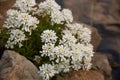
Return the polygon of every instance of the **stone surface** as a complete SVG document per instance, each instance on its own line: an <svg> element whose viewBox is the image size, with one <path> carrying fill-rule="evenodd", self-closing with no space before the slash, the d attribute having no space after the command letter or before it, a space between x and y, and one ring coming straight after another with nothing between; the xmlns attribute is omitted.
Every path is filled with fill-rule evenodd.
<svg viewBox="0 0 120 80"><path fill-rule="evenodd" d="M106 55L103 55L99 53L95 53L93 57L92 64L93 62L93 64L92 68L101 72L104 76L105 80L112 80L112 69L109 63L108 58Z"/></svg>
<svg viewBox="0 0 120 80"><path fill-rule="evenodd" d="M16 0L0 0L0 26L1 28L6 18L6 11L12 7L15 1Z"/></svg>
<svg viewBox="0 0 120 80"><path fill-rule="evenodd" d="M102 40L98 48L97 47L97 52L100 52L101 54L110 55L111 57L112 62L118 65L119 65L120 65L120 0L91 0L93 1L87 0L62 0L62 2L64 5L64 7L71 9L75 18L73 18L77 21L85 23L89 25L91 25L95 27L98 31L100 34L102 38ZM120 75L119 77L120 71L120 67L118 66L115 68L116 67L112 67L113 80L120 80ZM110 65L113 66L115 65Z"/></svg>
<svg viewBox="0 0 120 80"><path fill-rule="evenodd" d="M29 60L28 60L24 57L20 55L18 55L20 54L13 51L7 50L5 51L4 52L2 58L1 56L0 65L0 80L41 80L41 79L38 73L37 74L38 70Z"/></svg>
<svg viewBox="0 0 120 80"><path fill-rule="evenodd" d="M75 18L73 18L77 21L81 21L82 22L89 23L90 25L91 21L94 23L95 23L95 22L100 24L101 23L103 24L106 23L104 24L108 23L106 24L110 23L108 24L113 23L118 23L120 22L119 15L120 17L119 13L119 9L120 5L119 6L120 1L118 0L91 0L93 1L87 0L82 1L84 0L74 0L76 1L72 0L62 0L64 5L64 7L71 9Z"/></svg>
<svg viewBox="0 0 120 80"><path fill-rule="evenodd" d="M57 76L57 79L55 80L104 80L104 76L98 71L93 70L87 71L79 70L81 71L73 71L68 74L65 74L61 76Z"/></svg>
<svg viewBox="0 0 120 80"><path fill-rule="evenodd" d="M96 51L102 39L97 29L93 27L88 25L89 29L90 28L92 32L91 38L91 42L94 48L94 51Z"/></svg>

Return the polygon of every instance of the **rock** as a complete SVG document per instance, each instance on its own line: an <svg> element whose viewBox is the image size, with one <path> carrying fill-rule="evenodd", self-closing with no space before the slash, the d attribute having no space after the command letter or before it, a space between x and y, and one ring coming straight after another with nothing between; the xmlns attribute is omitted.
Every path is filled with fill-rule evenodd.
<svg viewBox="0 0 120 80"><path fill-rule="evenodd" d="M2 27L4 22L6 18L6 11L12 7L15 2L15 0L0 0L0 16L2 16L2 20L0 17L1 21L0 19L0 27Z"/></svg>
<svg viewBox="0 0 120 80"><path fill-rule="evenodd" d="M3 18L3 17L0 13L0 20L4 19Z"/></svg>
<svg viewBox="0 0 120 80"><path fill-rule="evenodd" d="M95 53L93 57L92 64L93 62L93 67L92 68L99 71L104 75L105 79L106 80L112 80L112 69L108 60L108 57L107 56L100 53Z"/></svg>
<svg viewBox="0 0 120 80"><path fill-rule="evenodd" d="M2 20L4 19L2 15L0 13L0 28L2 23L3 25L3 21Z"/></svg>
<svg viewBox="0 0 120 80"><path fill-rule="evenodd" d="M99 51L104 52L102 53L107 53L111 54L114 61L120 64L120 37L116 35L113 35L113 38L112 36L110 37L111 36L107 37L106 35L106 39L105 37L103 41L102 39L102 42L99 47Z"/></svg>
<svg viewBox="0 0 120 80"><path fill-rule="evenodd" d="M91 30L92 31L91 40L91 44L93 45L94 49L94 51L96 51L100 43L102 38L101 37L97 29L93 27L89 26L88 26Z"/></svg>
<svg viewBox="0 0 120 80"><path fill-rule="evenodd" d="M93 70L87 71L81 70L79 71L72 71L68 74L64 74L63 76L58 76L57 75L56 80L104 80L104 76L98 71Z"/></svg>
<svg viewBox="0 0 120 80"><path fill-rule="evenodd" d="M18 55L20 54L13 51L7 50L5 51L4 51L3 55L0 61L0 80L41 80L41 79L38 73L37 74L38 70L29 60L28 60L24 57L20 55Z"/></svg>
<svg viewBox="0 0 120 80"><path fill-rule="evenodd" d="M112 63L111 64L113 71L112 69L113 79L116 80L120 80L120 75L119 77L120 71L120 65L119 67L120 63L120 38L119 34L116 34L116 31L115 33L110 36L110 35L106 35L106 38L105 36L101 43L99 47L99 53L100 51L103 55L104 54L112 56L109 58ZM109 33L111 34L113 32Z"/></svg>
<svg viewBox="0 0 120 80"><path fill-rule="evenodd" d="M75 21L82 21L79 19L85 20L85 21L89 19L85 18L86 17L88 16L86 15L90 15L91 10L90 12L91 8L91 3L94 1L86 0L82 1L84 0L74 0L76 1L72 0L63 0L64 6L65 8L69 8L71 11L72 9L72 11L74 18Z"/></svg>
<svg viewBox="0 0 120 80"><path fill-rule="evenodd" d="M62 0L64 4L65 7L71 9L75 18L74 18L75 20L91 24L93 23L97 23L101 24L100 23L104 24L105 22L105 24L108 23L106 24L110 23L108 24L113 23L118 23L120 22L119 15L119 9L120 5L119 7L120 1L118 0L92 0L94 1L86 0L82 1L84 0L75 0L77 1L71 0Z"/></svg>
<svg viewBox="0 0 120 80"><path fill-rule="evenodd" d="M87 0L62 0L64 4L65 7L71 9L75 18L73 18L77 21L85 23L89 25L91 25L95 27L96 29L97 27L97 29L100 34L102 39L100 45L98 46L97 51L103 54L111 55L111 59L114 64L110 65L113 66L115 66L111 68L114 70L112 70L113 78L115 80L120 80L120 75L119 77L120 71L120 67L118 65L120 65L120 7L119 3L120 5L120 0L91 0L93 1ZM119 69L113 68L117 65L115 64L117 64L118 67L117 68ZM95 40L92 41L94 42L97 40L93 41Z"/></svg>
<svg viewBox="0 0 120 80"><path fill-rule="evenodd" d="M0 2L3 2L7 0L5 0L0 0Z"/></svg>

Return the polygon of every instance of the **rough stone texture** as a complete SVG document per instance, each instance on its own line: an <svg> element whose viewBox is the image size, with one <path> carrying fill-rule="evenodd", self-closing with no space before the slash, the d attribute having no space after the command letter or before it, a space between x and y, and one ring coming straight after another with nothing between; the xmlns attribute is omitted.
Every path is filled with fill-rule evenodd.
<svg viewBox="0 0 120 80"><path fill-rule="evenodd" d="M100 43L102 38L101 37L97 29L88 25L88 28L90 28L92 32L91 38L91 42L94 48L94 51L96 51Z"/></svg>
<svg viewBox="0 0 120 80"><path fill-rule="evenodd" d="M2 26L4 22L4 21L6 18L6 11L11 8L15 1L16 0L0 0L0 26Z"/></svg>
<svg viewBox="0 0 120 80"><path fill-rule="evenodd" d="M28 60L24 57L20 55L18 55L20 54L13 51L7 50L5 51L4 52L4 53L0 61L0 80L41 80L41 79L38 73L37 74L38 70L38 69Z"/></svg>
<svg viewBox="0 0 120 80"><path fill-rule="evenodd" d="M104 76L105 80L112 80L112 75L111 72L112 74L112 69L109 63L108 58L106 55L103 55L99 53L95 53L92 61L93 65L93 67L92 68L101 72Z"/></svg>
<svg viewBox="0 0 120 80"><path fill-rule="evenodd" d="M119 7L120 7L119 5L120 1L118 0L91 0L93 1L87 0L82 1L84 0L74 0L76 1L72 0L62 0L64 5L64 7L71 9L72 9L73 14L75 18L73 18L77 21L81 21L86 23L90 23L91 21L92 20L95 24L95 22L100 24L100 23L104 24L103 23L107 24L106 23L108 24L109 23L119 23L120 19L119 18L120 14L119 16Z"/></svg>
<svg viewBox="0 0 120 80"><path fill-rule="evenodd" d="M81 71L73 71L68 74L65 74L61 76L57 76L57 79L55 80L104 80L104 76L98 71L93 70L87 71L79 70Z"/></svg>
<svg viewBox="0 0 120 80"><path fill-rule="evenodd" d="M110 55L112 59L111 59L110 58L110 63L111 61L116 65L120 65L120 0L91 0L93 1L89 0L62 0L62 2L59 2L64 4L64 7L71 9L75 18L73 18L77 21L79 21L87 24L90 25L94 26L98 31L100 34L102 38L102 40L98 48L97 47L97 51L101 53L101 54ZM120 75L119 77L120 71L120 66L115 66L117 67L112 67L113 80L120 80ZM114 64L110 65L113 66L114 66Z"/></svg>

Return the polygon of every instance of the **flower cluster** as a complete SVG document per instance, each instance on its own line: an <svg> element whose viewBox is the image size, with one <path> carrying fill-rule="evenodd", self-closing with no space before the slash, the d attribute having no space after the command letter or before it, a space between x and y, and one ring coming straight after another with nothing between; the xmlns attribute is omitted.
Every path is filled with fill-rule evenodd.
<svg viewBox="0 0 120 80"><path fill-rule="evenodd" d="M89 28L85 27L81 24L76 23L74 24L67 24L66 27L70 30L73 35L77 35L77 38L83 43L90 43L91 39L91 32Z"/></svg>
<svg viewBox="0 0 120 80"><path fill-rule="evenodd" d="M14 48L14 45L18 44L20 48L21 47L24 45L22 45L22 41L26 40L26 38L24 32L18 29L14 29L12 30L11 30L9 34L10 34L10 38L8 40L6 45L4 45L8 48L11 47L9 48Z"/></svg>
<svg viewBox="0 0 120 80"><path fill-rule="evenodd" d="M8 17L6 21L5 22L4 27L8 29L9 29L9 33L7 34L10 34L10 38L8 39L6 47L9 48L14 48L14 45L19 44L19 48L20 47L22 46L21 42L25 40L26 40L25 37L26 37L24 33L26 32L29 33L30 36L33 29L34 31L37 27L38 22L39 24L39 20L35 17L32 16L27 13L24 13L17 10L16 10L11 9L7 11L7 15ZM21 39L17 40L18 38L17 37L21 38ZM20 36L23 35L23 37ZM24 39L22 39L23 38L24 36ZM13 35L14 33L14 37Z"/></svg>
<svg viewBox="0 0 120 80"><path fill-rule="evenodd" d="M56 42L57 38L56 33L52 30L45 30L41 35L42 42L48 43L52 43Z"/></svg>
<svg viewBox="0 0 120 80"><path fill-rule="evenodd" d="M91 59L93 55L93 47L90 43L86 42L86 44L80 42L79 39L80 38L77 38L73 35L69 29L65 29L61 34L62 35L62 39L59 39L61 40L57 42L59 42L57 46L56 43L57 40L56 35L53 35L53 33L49 33L49 39L48 36L48 32L53 32L52 30L48 31L50 30L45 30L41 35L41 39L43 39L44 45L42 47L42 51L40 51L41 55L41 57L48 57L50 62L49 64L41 64L43 65L39 67L40 69L39 73L43 76L43 79L48 80L49 80L50 77L55 75L56 74L63 72L68 72L72 69L77 70L81 69L85 69L89 70L91 67ZM48 41L44 39L48 39L50 41ZM48 71L48 67L49 69L49 73L46 71ZM55 31L54 34L56 34ZM52 68L49 68L51 66ZM44 34L44 38L43 36ZM48 76L49 74L49 78Z"/></svg>
<svg viewBox="0 0 120 80"><path fill-rule="evenodd" d="M51 24L55 24L55 23L59 24L63 24L64 22L69 23L73 21L73 19L72 12L68 9L63 9L61 12L61 7L54 1L56 0L47 0L39 4L39 8L37 10L36 14L41 15L43 17L47 16L45 15L49 15L49 16L51 19Z"/></svg>
<svg viewBox="0 0 120 80"><path fill-rule="evenodd" d="M16 4L15 2L14 7L15 7L22 12L30 12L36 9L34 7L36 4L35 0L16 0Z"/></svg>
<svg viewBox="0 0 120 80"><path fill-rule="evenodd" d="M35 63L38 68L39 65L39 73L41 77L42 75L43 80L49 80L54 76L57 74L61 73L65 72L64 73L68 72L72 70L79 70L81 69L88 70L90 69L92 64L91 61L94 52L93 51L93 47L91 43L90 44L91 38L91 33L90 29L87 28L82 25L77 23L73 23L73 19L72 12L68 9L61 9L61 6L56 3L55 0L45 0L44 2L38 3L40 4L35 3L35 0L16 0L16 2L14 6L15 8L8 10L7 13L8 18L6 20L4 26L7 30L7 32L6 32L9 36L5 45L6 48L15 50L34 62L36 59ZM35 56L35 60L34 58L33 56ZM38 64L36 64L37 61Z"/></svg>

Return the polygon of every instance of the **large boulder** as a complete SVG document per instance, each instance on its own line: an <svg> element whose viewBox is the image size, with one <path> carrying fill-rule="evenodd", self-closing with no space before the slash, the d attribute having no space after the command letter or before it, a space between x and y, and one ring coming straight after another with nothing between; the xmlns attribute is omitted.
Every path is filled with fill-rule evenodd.
<svg viewBox="0 0 120 80"><path fill-rule="evenodd" d="M4 52L2 58L1 56L0 65L0 80L41 80L41 79L38 73L38 69L32 64L34 63L32 63L23 56L19 55L20 54L13 51L7 50L5 51Z"/></svg>

